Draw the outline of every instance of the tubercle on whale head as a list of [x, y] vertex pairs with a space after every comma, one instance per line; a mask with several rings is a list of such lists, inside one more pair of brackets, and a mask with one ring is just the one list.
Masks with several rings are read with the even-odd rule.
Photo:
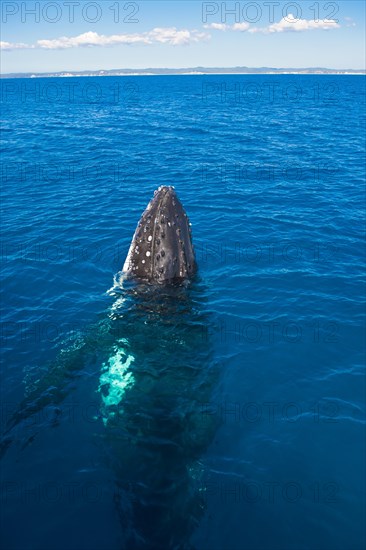
[[122, 272], [128, 277], [156, 283], [178, 282], [192, 277], [197, 270], [197, 265], [192, 240], [190, 223], [187, 215], [177, 195], [173, 186], [160, 186], [154, 193], [153, 197], [143, 213], [136, 228]]

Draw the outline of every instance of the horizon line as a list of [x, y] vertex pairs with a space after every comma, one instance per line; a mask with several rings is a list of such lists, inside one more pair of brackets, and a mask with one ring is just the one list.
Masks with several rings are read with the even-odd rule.
[[[204, 74], [221, 74], [212, 71], [222, 71], [224, 74], [230, 72], [233, 74], [242, 74], [243, 71], [250, 73], [250, 71], [259, 72], [265, 74], [272, 71], [277, 72], [281, 71], [286, 72], [290, 71], [294, 72], [307, 71], [307, 74], [318, 73], [321, 71], [328, 73], [353, 73], [366, 74], [366, 68], [353, 69], [347, 68], [311, 67], [270, 67], [266, 66], [258, 67], [252, 67], [238, 65], [229, 67], [209, 66], [181, 67], [175, 67], [171, 68], [167, 67], [125, 68], [107, 69], [89, 69], [49, 71], [40, 72], [34, 71], [27, 71], [0, 73], [0, 78], [25, 75], [38, 76], [50, 75], [57, 76], [81, 76], [93, 73], [94, 76], [112, 76], [116, 72], [127, 75], [132, 72], [137, 75], [154, 71], [159, 72], [155, 76], [163, 75], [166, 70], [167, 76], [173, 72], [178, 70], [178, 74], [184, 72]], [[234, 72], [239, 69], [242, 72]]]

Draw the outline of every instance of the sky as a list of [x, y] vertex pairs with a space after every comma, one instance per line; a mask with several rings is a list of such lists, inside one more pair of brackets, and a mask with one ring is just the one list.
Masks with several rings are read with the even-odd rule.
[[136, 68], [234, 67], [238, 66], [292, 68], [323, 67], [338, 69], [365, 69], [365, 4], [363, 0], [311, 1], [284, 2], [280, 1], [256, 1], [204, 2], [196, 0], [135, 1], [105, 0], [5, 1], [1, 1], [1, 70], [2, 74], [22, 72], [47, 72]]

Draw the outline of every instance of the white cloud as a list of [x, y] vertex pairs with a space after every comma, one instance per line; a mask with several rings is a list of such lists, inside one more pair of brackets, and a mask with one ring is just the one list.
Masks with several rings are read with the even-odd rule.
[[210, 35], [204, 32], [200, 32], [196, 30], [179, 30], [175, 27], [170, 28], [155, 28], [149, 32], [131, 34], [101, 35], [96, 32], [90, 31], [74, 37], [62, 37], [55, 39], [45, 39], [37, 40], [36, 45], [29, 45], [22, 43], [18, 43], [0, 42], [0, 48], [4, 50], [25, 49], [31, 49], [36, 48], [54, 50], [67, 49], [81, 47], [86, 47], [124, 45], [135, 45], [166, 44], [175, 46], [186, 45], [209, 39]]
[[211, 36], [204, 32], [199, 32], [196, 30], [178, 30], [174, 27], [169, 28], [155, 28], [151, 31], [145, 34], [150, 42], [148, 43], [153, 43], [155, 42], [173, 45], [187, 45], [193, 42], [193, 43], [208, 39]]
[[0, 41], [0, 50], [5, 50], [22, 49], [26, 49], [31, 48], [33, 47], [23, 43], [11, 43], [4, 41]]
[[292, 14], [288, 14], [287, 16], [281, 19], [278, 23], [274, 23], [266, 27], [256, 27], [248, 29], [250, 33], [266, 33], [264, 34], [282, 32], [299, 32], [313, 30], [328, 30], [338, 28], [341, 26], [334, 20], [325, 19], [316, 21], [317, 20], [296, 19]]
[[232, 25], [228, 25], [223, 23], [215, 23], [205, 24], [203, 28], [210, 29], [224, 31], [232, 30], [235, 31], [239, 31], [243, 32], [248, 30], [250, 26], [248, 23], [244, 22], [240, 23], [236, 23]]
[[245, 22], [241, 22], [243, 23], [236, 23], [232, 26], [232, 30], [237, 31], [244, 32], [248, 30], [249, 30], [250, 26], [249, 23]]
[[90, 31], [74, 37], [61, 37], [57, 39], [43, 40], [38, 40], [36, 44], [38, 48], [47, 49], [65, 49], [78, 47], [109, 46], [120, 44], [145, 44], [149, 43], [146, 37], [142, 35], [130, 34], [132, 35], [113, 35], [109, 36], [101, 35], [95, 32]]
[[230, 31], [228, 30], [253, 33], [260, 33], [267, 34], [285, 32], [297, 32], [313, 30], [328, 30], [341, 27], [336, 20], [325, 19], [316, 21], [315, 20], [297, 19], [291, 14], [288, 14], [287, 16], [281, 19], [278, 23], [274, 23], [266, 27], [251, 27], [248, 22], [237, 23], [230, 25], [222, 23], [215, 23], [205, 24], [203, 28], [224, 31]]
[[203, 25], [205, 29], [211, 29], [223, 31], [230, 29], [230, 25], [229, 25], [222, 23], [212, 23]]
[[[187, 45], [210, 39], [211, 35], [206, 32], [202, 32], [195, 29], [191, 30], [185, 29], [180, 30], [175, 27], [162, 28], [157, 27], [149, 31], [141, 33], [126, 34], [104, 35], [91, 31], [72, 37], [60, 37], [56, 39], [39, 39], [32, 45], [21, 43], [0, 42], [0, 49], [8, 51], [18, 49], [38, 49], [58, 50], [82, 47], [100, 47], [120, 45], [140, 45], [163, 44], [175, 46]], [[327, 19], [317, 20], [296, 19], [291, 13], [284, 18], [266, 27], [251, 27], [247, 22], [237, 23], [230, 25], [223, 23], [215, 23], [205, 24], [203, 28], [224, 31], [233, 31], [268, 34], [286, 32], [297, 32], [320, 29], [325, 30], [335, 29], [341, 27], [336, 21]], [[346, 16], [347, 26], [355, 26], [354, 21]]]

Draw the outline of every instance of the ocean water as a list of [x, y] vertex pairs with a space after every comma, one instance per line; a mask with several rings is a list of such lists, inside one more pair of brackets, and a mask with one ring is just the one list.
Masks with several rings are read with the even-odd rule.
[[[1, 499], [1, 543], [4, 550], [94, 550], [180, 548], [207, 550], [362, 549], [365, 545], [365, 339], [364, 263], [365, 81], [363, 76], [212, 75], [26, 79], [2, 80], [2, 236]], [[116, 282], [138, 220], [156, 187], [173, 184], [190, 218], [199, 269], [198, 277], [185, 289], [120, 288]]]

